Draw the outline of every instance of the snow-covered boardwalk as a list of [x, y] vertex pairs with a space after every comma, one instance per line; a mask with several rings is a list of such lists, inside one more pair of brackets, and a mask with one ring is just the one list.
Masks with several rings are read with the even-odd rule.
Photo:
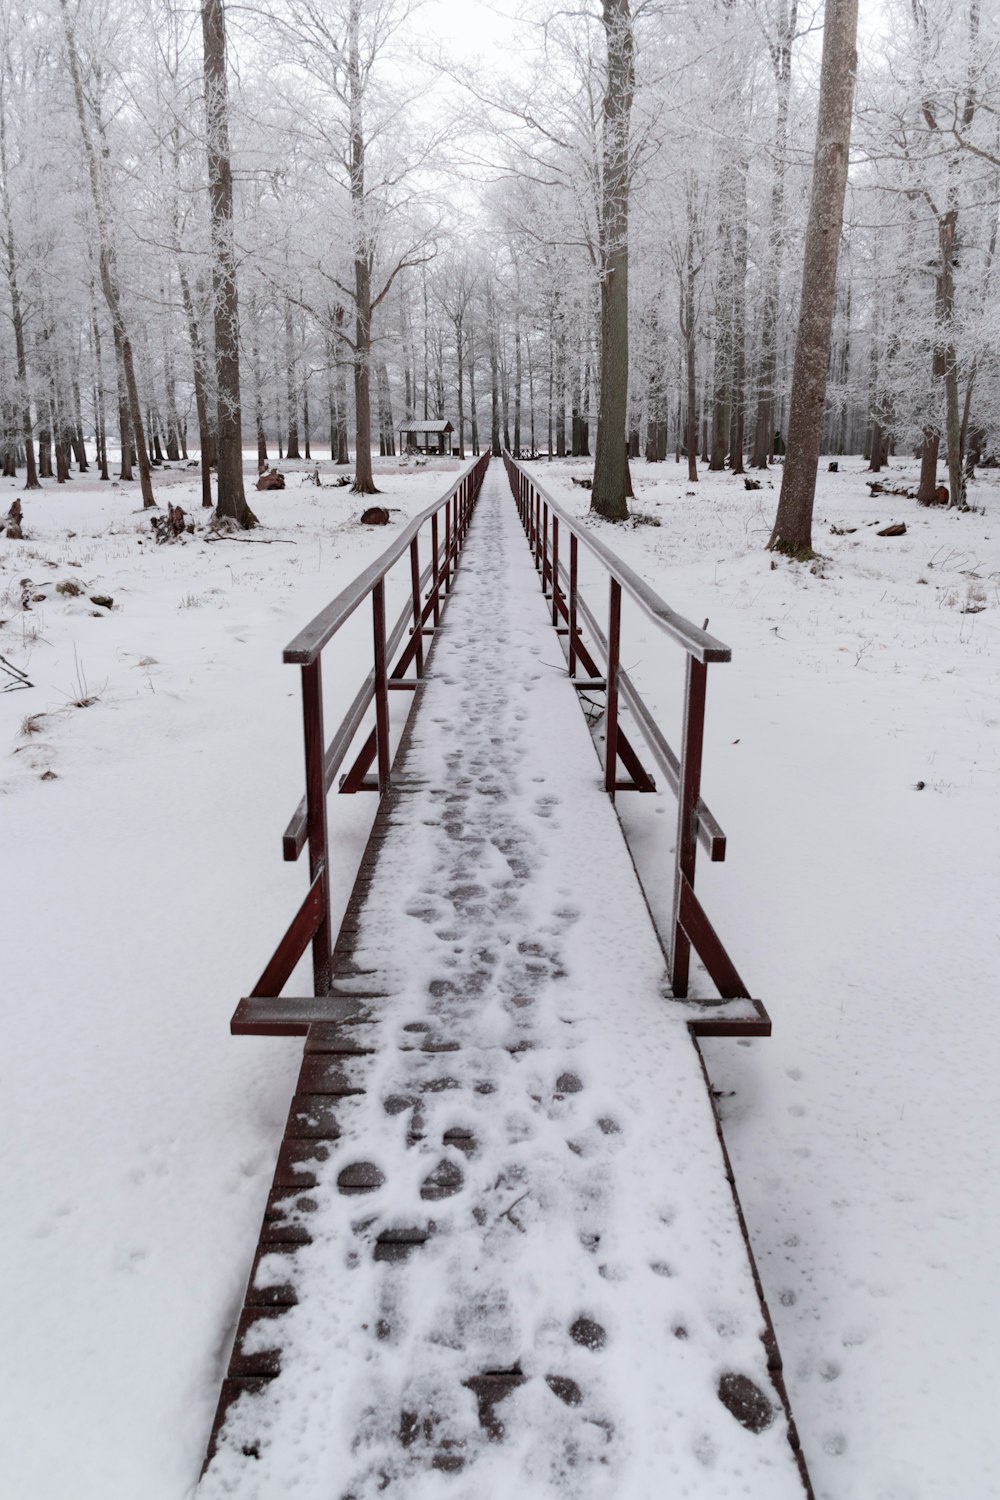
[[805, 1490], [763, 1341], [764, 1320], [688, 1015], [669, 998], [665, 961], [540, 595], [537, 577], [499, 464], [490, 468], [445, 621], [396, 772], [377, 861], [337, 944], [340, 968], [349, 954], [359, 989], [385, 998], [343, 1004], [344, 1019], [312, 1026], [224, 1393], [226, 1412], [199, 1497], [296, 1498], [573, 1496], [573, 1500], [800, 1499]]

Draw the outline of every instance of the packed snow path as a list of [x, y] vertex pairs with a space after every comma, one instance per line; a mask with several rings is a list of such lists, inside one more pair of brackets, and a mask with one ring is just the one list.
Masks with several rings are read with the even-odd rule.
[[768, 1374], [763, 1318], [697, 1051], [666, 986], [665, 962], [539, 592], [538, 579], [499, 465], [489, 471], [386, 813], [386, 830], [359, 917], [341, 932], [364, 990], [384, 994], [343, 1023], [312, 1026], [224, 1395], [226, 1414], [199, 1495], [336, 1500], [565, 1496], [577, 1500], [783, 1500], [804, 1495], [784, 1409]]

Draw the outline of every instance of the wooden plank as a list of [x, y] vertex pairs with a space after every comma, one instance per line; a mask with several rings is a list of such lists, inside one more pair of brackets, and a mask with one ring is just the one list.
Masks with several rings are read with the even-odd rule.
[[286, 1138], [282, 1142], [273, 1181], [275, 1187], [297, 1190], [309, 1189], [316, 1186], [319, 1171], [333, 1155], [335, 1147], [333, 1141], [292, 1138]]
[[[202, 1473], [206, 1470], [217, 1452], [218, 1437], [223, 1427], [230, 1408], [243, 1394], [258, 1395], [266, 1389], [272, 1377], [262, 1376], [228, 1376], [223, 1380], [219, 1400], [209, 1441]], [[251, 1458], [253, 1449], [244, 1449], [246, 1456]]]
[[317, 1203], [307, 1190], [296, 1191], [272, 1186], [267, 1202], [260, 1237], [260, 1245], [298, 1245], [311, 1243], [311, 1236], [307, 1226], [310, 1215], [316, 1211]]
[[231, 1019], [230, 1030], [233, 1035], [307, 1036], [312, 1025], [319, 1023], [340, 1025], [346, 1022], [365, 1020], [372, 1013], [360, 998], [333, 995], [324, 996], [290, 997], [254, 995], [241, 999]]
[[339, 1139], [341, 1132], [337, 1114], [341, 1101], [337, 1096], [296, 1093], [293, 1097], [286, 1126], [285, 1135], [287, 1139], [303, 1139], [334, 1140]]
[[[270, 1246], [260, 1246], [255, 1256], [245, 1299], [245, 1307], [286, 1307], [296, 1305], [298, 1298], [293, 1286], [295, 1246], [291, 1244], [278, 1244]], [[266, 1270], [261, 1269], [266, 1261]]]
[[[228, 1372], [229, 1377], [276, 1377], [280, 1372], [281, 1341], [278, 1331], [281, 1319], [288, 1310], [284, 1307], [250, 1307], [243, 1310], [239, 1320]], [[251, 1332], [258, 1334], [263, 1333], [268, 1339], [270, 1346], [251, 1353], [244, 1351], [244, 1344]], [[259, 1337], [255, 1337], [254, 1342], [259, 1344]]]
[[770, 1037], [772, 1033], [772, 1024], [768, 1012], [760, 1000], [752, 998], [751, 1002], [756, 1012], [755, 1018], [742, 1020], [729, 1018], [713, 1019], [710, 1006], [706, 1006], [705, 1016], [688, 1022], [688, 1029], [694, 1037], [738, 1038], [743, 1037]]
[[299, 1077], [298, 1090], [303, 1093], [343, 1097], [359, 1095], [365, 1091], [366, 1075], [359, 1057], [346, 1058], [320, 1053], [307, 1053], [304, 1057]]
[[377, 1047], [378, 1027], [376, 1022], [361, 1021], [349, 1024], [316, 1023], [310, 1027], [303, 1054], [320, 1053], [343, 1056], [360, 1056], [374, 1053]]

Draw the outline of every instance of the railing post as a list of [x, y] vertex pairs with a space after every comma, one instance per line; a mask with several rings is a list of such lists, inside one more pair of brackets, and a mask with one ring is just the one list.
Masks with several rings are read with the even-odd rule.
[[445, 534], [444, 557], [444, 588], [447, 595], [451, 590], [451, 563], [452, 541], [452, 509], [450, 498], [445, 504]]
[[569, 597], [568, 623], [569, 633], [569, 676], [575, 677], [577, 652], [577, 589], [578, 567], [578, 540], [575, 533], [571, 533], [570, 542]]
[[549, 562], [549, 507], [547, 501], [543, 504], [541, 567], [543, 596], [547, 591]]
[[609, 595], [608, 655], [607, 662], [605, 788], [612, 801], [614, 801], [617, 775], [618, 711], [618, 679], [620, 648], [621, 585], [611, 577]]
[[312, 941], [314, 992], [317, 996], [329, 993], [332, 981], [332, 966], [326, 781], [321, 668], [321, 659], [318, 654], [313, 661], [302, 665], [303, 722], [304, 731], [307, 826], [311, 883], [322, 876], [322, 918]]
[[422, 603], [420, 589], [419, 543], [415, 535], [410, 545], [411, 581], [413, 616], [413, 627], [416, 639], [415, 648], [415, 671], [418, 678], [423, 676]]
[[436, 628], [440, 621], [440, 577], [439, 552], [438, 516], [436, 511], [431, 518], [432, 564], [432, 588], [434, 624]]
[[552, 627], [558, 627], [559, 601], [559, 525], [557, 516], [553, 515], [552, 522]]
[[700, 795], [707, 678], [707, 665], [689, 654], [685, 700], [682, 749], [678, 795], [678, 813], [671, 955], [671, 982], [674, 995], [683, 999], [688, 993], [690, 943], [680, 924], [680, 906], [684, 879], [693, 887], [694, 883], [697, 846], [697, 807]]
[[382, 796], [389, 789], [390, 777], [389, 714], [387, 676], [384, 577], [374, 585], [372, 591], [374, 648], [374, 687], [376, 718], [376, 740], [379, 792]]

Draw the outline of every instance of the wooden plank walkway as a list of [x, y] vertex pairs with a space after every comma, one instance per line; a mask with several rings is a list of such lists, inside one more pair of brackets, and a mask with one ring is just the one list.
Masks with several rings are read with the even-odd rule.
[[[540, 597], [536, 574], [498, 465], [489, 472], [455, 587], [335, 948], [335, 995], [292, 1005], [287, 1028], [308, 1033], [198, 1496], [315, 1497], [536, 1496], [782, 1500], [811, 1493], [782, 1383], [779, 1358], [687, 1008], [669, 998], [665, 960]], [[242, 1007], [233, 1029], [260, 1030], [252, 1003]]]

